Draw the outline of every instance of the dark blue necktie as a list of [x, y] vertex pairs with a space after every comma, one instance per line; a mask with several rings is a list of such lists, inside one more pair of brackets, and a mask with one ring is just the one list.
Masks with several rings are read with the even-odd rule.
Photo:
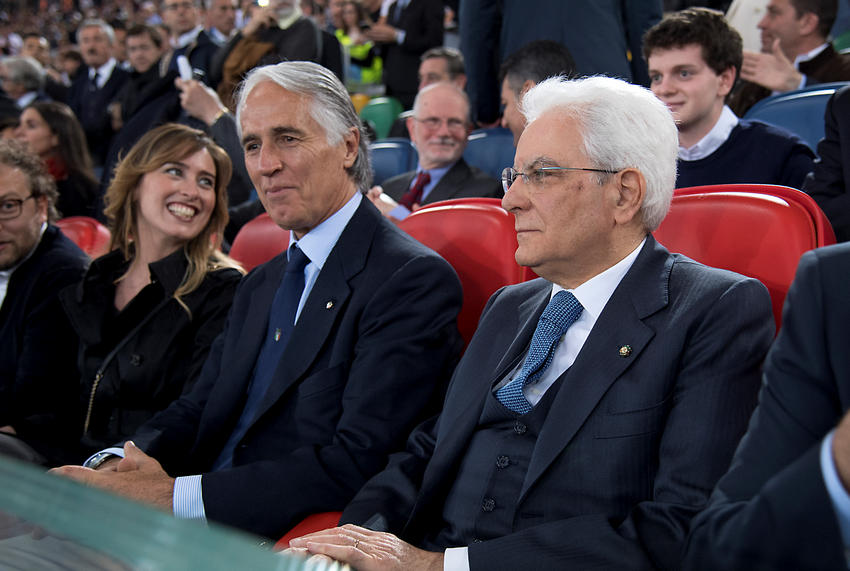
[[509, 383], [497, 390], [495, 396], [506, 408], [521, 414], [529, 412], [532, 407], [521, 391], [523, 387], [540, 379], [551, 364], [554, 356], [555, 349], [560, 339], [574, 322], [579, 318], [583, 310], [582, 306], [572, 293], [560, 290], [553, 298], [544, 311], [539, 320], [531, 342], [528, 354], [519, 375]]
[[305, 285], [304, 270], [310, 260], [294, 243], [289, 250], [289, 261], [271, 307], [266, 336], [255, 366], [252, 380], [249, 386], [247, 399], [239, 420], [224, 448], [213, 466], [213, 471], [230, 468], [235, 447], [244, 435], [251, 423], [269, 387], [294, 326], [297, 310]]

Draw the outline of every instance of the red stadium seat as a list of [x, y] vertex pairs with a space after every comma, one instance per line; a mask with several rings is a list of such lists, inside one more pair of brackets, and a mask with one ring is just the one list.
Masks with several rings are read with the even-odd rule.
[[342, 512], [325, 512], [308, 516], [293, 528], [279, 540], [274, 547], [276, 551], [288, 549], [290, 540], [311, 533], [335, 527], [338, 525]]
[[672, 252], [678, 252], [707, 265], [730, 270], [760, 280], [767, 288], [771, 297], [777, 328], [781, 325], [781, 313], [785, 297], [795, 274], [799, 258], [806, 251], [835, 242], [834, 234], [822, 213], [807, 195], [789, 188], [766, 185], [725, 185], [721, 186], [681, 189], [676, 191], [669, 214], [653, 236]]
[[259, 265], [268, 261], [288, 248], [290, 232], [281, 228], [271, 219], [267, 213], [263, 213], [243, 226], [239, 231], [233, 241], [229, 255], [236, 260], [248, 271]]
[[82, 250], [93, 259], [110, 252], [111, 234], [108, 228], [93, 218], [82, 216], [73, 216], [57, 220], [55, 224], [59, 227], [63, 234], [72, 241]]
[[477, 327], [479, 318], [490, 296], [501, 287], [521, 282], [521, 269], [514, 259], [517, 243], [513, 215], [502, 209], [499, 199], [472, 198], [436, 202], [412, 214], [400, 223], [399, 227], [413, 237], [438, 253], [452, 265], [459, 277], [463, 287], [464, 301], [458, 320], [458, 328], [467, 346]]

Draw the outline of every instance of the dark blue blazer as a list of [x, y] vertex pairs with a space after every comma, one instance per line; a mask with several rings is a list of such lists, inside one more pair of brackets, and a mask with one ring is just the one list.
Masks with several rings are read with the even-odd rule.
[[49, 225], [33, 255], [16, 269], [11, 276], [5, 298], [0, 309], [0, 421], [0, 425], [7, 425], [32, 414], [56, 410], [73, 402], [74, 395], [78, 393], [76, 358], [78, 339], [61, 306], [58, 295], [60, 291], [81, 281], [89, 265], [89, 258], [55, 226]]
[[[678, 569], [690, 518], [703, 507], [718, 478], [724, 473], [755, 405], [759, 382], [759, 367], [773, 337], [774, 327], [769, 295], [761, 283], [723, 270], [712, 269], [667, 251], [651, 237], [608, 302], [559, 389], [536, 442], [517, 505], [501, 507], [513, 511], [512, 533], [468, 546], [471, 569]], [[370, 481], [344, 511], [343, 522], [373, 522], [415, 544], [441, 528], [443, 504], [492, 386], [516, 365], [525, 352], [542, 311], [548, 303], [552, 284], [541, 279], [502, 289], [488, 302], [476, 333], [451, 381], [442, 414], [417, 428], [408, 442], [408, 452], [394, 455], [387, 469]], [[626, 345], [632, 350], [624, 357], [619, 350]]]
[[[462, 157], [458, 161], [441, 179], [424, 200], [422, 204], [430, 204], [438, 201], [461, 198], [476, 197], [503, 198], [504, 192], [500, 182], [475, 167], [469, 166]], [[410, 187], [416, 172], [411, 171], [391, 178], [385, 181], [382, 186], [386, 194], [398, 201]]]
[[815, 161], [814, 170], [808, 176], [802, 188], [803, 191], [811, 195], [826, 215], [833, 227], [838, 242], [850, 241], [850, 193], [847, 188], [850, 177], [850, 87], [845, 87], [836, 92], [829, 100], [825, 112], [825, 135], [817, 147], [819, 159]]
[[270, 308], [287, 263], [285, 253], [257, 268], [241, 281], [223, 332], [215, 342], [194, 390], [151, 420], [132, 438], [139, 447], [160, 461], [166, 471], [175, 476], [201, 473], [206, 517], [268, 537], [279, 537], [309, 513], [341, 510], [366, 480], [385, 466], [390, 453], [402, 449], [408, 433], [420, 422], [437, 411], [462, 344], [455, 324], [463, 293], [455, 272], [445, 261], [386, 221], [369, 201], [364, 199], [328, 258], [304, 306], [265, 398], [234, 454], [233, 469], [208, 473], [240, 417], [267, 325]]
[[850, 328], [850, 304], [847, 299], [847, 285], [850, 280], [850, 243], [810, 251], [802, 257], [785, 305], [781, 330], [767, 358], [759, 404], [727, 474], [720, 480], [707, 509], [694, 520], [687, 548], [686, 569], [727, 570], [794, 569], [847, 571], [843, 539], [823, 479], [819, 458], [822, 439], [834, 428], [850, 408]]
[[649, 80], [646, 64], [642, 56], [642, 38], [647, 29], [660, 21], [663, 11], [662, 0], [537, 0], [531, 4], [525, 0], [464, 0], [460, 5], [459, 15], [461, 46], [469, 79], [467, 90], [471, 101], [475, 102], [482, 121], [489, 122], [498, 117], [500, 86], [497, 82], [498, 67], [510, 55], [526, 44], [538, 39], [550, 39], [565, 45], [573, 55], [579, 75], [605, 74], [648, 86]]
[[[89, 81], [88, 66], [82, 65], [75, 76], [69, 89], [66, 102], [80, 121], [84, 131], [92, 158], [96, 165], [102, 165], [111, 140], [114, 133], [112, 127], [108, 106], [116, 99], [121, 89], [130, 76], [129, 72], [116, 65], [103, 88], [93, 93], [88, 89]], [[102, 111], [95, 120], [84, 122], [82, 116], [82, 102], [93, 97], [97, 99], [96, 104]]]

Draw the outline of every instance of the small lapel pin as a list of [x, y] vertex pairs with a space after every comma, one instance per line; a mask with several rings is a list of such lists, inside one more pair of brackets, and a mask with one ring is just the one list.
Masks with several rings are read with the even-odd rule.
[[276, 328], [274, 335], [274, 339], [276, 342], [279, 341], [279, 340], [281, 336], [281, 330], [280, 328]]
[[326, 309], [330, 309], [334, 306], [333, 301], [328, 301], [326, 304]]
[[622, 357], [627, 357], [631, 354], [632, 350], [630, 346], [628, 345], [623, 345], [619, 350], [619, 355]]

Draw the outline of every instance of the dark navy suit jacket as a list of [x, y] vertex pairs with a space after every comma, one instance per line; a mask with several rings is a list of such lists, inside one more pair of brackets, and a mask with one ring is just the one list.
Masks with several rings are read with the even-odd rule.
[[240, 417], [267, 325], [270, 308], [287, 263], [285, 253], [255, 269], [241, 281], [222, 334], [214, 343], [195, 388], [145, 425], [132, 439], [143, 450], [157, 459], [171, 476], [201, 474], [206, 517], [268, 537], [279, 537], [309, 513], [341, 510], [366, 480], [385, 466], [389, 453], [402, 449], [407, 435], [421, 421], [437, 411], [461, 347], [455, 320], [463, 298], [458, 278], [445, 261], [383, 219], [373, 205], [364, 199], [330, 254], [307, 299], [265, 398], [234, 453], [232, 469], [208, 473]]
[[[476, 167], [470, 167], [461, 156], [458, 161], [439, 181], [424, 200], [423, 205], [443, 200], [472, 197], [482, 197], [501, 198], [504, 194], [500, 182], [486, 174]], [[411, 171], [391, 178], [382, 184], [385, 193], [397, 201], [404, 195], [410, 187], [416, 172]]]
[[847, 285], [850, 280], [850, 243], [809, 251], [801, 259], [797, 275], [787, 297], [781, 329], [767, 359], [759, 405], [728, 473], [720, 480], [707, 509], [694, 520], [689, 540], [685, 568], [713, 570], [808, 569], [846, 571], [847, 563], [839, 525], [825, 486], [819, 460], [821, 442], [850, 408], [850, 328], [850, 304], [847, 300]]
[[[514, 511], [511, 533], [468, 546], [471, 569], [678, 569], [690, 519], [703, 507], [719, 477], [724, 473], [756, 402], [761, 362], [775, 333], [768, 291], [758, 282], [729, 272], [708, 268], [677, 254], [670, 254], [651, 237], [609, 300], [558, 391], [537, 439], [517, 505], [501, 507]], [[417, 428], [408, 442], [408, 451], [394, 456], [387, 469], [370, 481], [344, 511], [342, 522], [373, 523], [415, 544], [440, 529], [442, 506], [493, 385], [511, 371], [524, 354], [551, 293], [552, 283], [540, 279], [500, 290], [490, 300], [475, 335], [453, 377], [441, 415]], [[631, 349], [625, 357], [620, 352], [625, 345]]]

